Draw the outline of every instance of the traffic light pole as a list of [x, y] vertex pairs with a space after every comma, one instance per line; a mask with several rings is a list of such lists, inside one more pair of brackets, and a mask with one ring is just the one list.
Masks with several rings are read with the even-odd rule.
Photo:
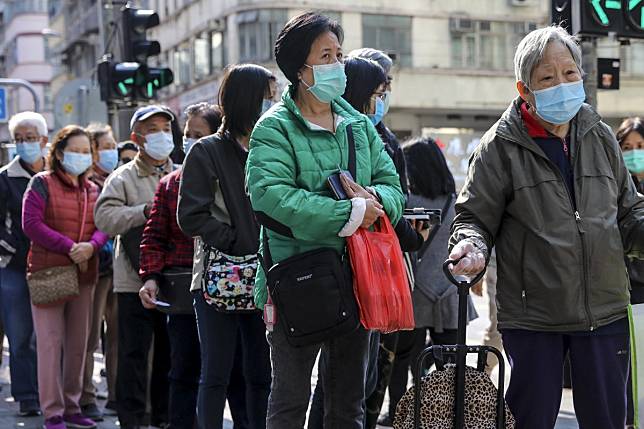
[[584, 82], [584, 88], [586, 95], [586, 102], [597, 109], [597, 39], [594, 37], [587, 37], [582, 39], [581, 43], [582, 55], [582, 67], [585, 73]]

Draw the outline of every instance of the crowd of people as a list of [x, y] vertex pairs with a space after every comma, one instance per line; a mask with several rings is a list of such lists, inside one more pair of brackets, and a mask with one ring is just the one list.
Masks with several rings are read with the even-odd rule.
[[[644, 122], [627, 118], [615, 134], [584, 101], [580, 49], [559, 26], [534, 30], [519, 44], [515, 58], [518, 97], [484, 138], [471, 159], [470, 171], [460, 197], [441, 147], [430, 137], [415, 137], [401, 144], [385, 124], [393, 89], [392, 59], [379, 49], [364, 48], [343, 54], [343, 28], [322, 14], [305, 13], [290, 19], [275, 41], [275, 60], [288, 83], [280, 97], [276, 76], [261, 65], [229, 65], [222, 79], [217, 104], [200, 103], [189, 106], [181, 117], [163, 104], [139, 107], [130, 120], [130, 139], [119, 143], [109, 125], [64, 126], [49, 143], [47, 122], [36, 112], [14, 114], [8, 125], [17, 154], [0, 172], [0, 298], [2, 319], [10, 349], [11, 392], [22, 416], [45, 416], [45, 429], [92, 429], [106, 414], [117, 415], [121, 428], [222, 429], [227, 400], [236, 428], [302, 429], [308, 417], [308, 428], [358, 429], [392, 425], [397, 406], [408, 385], [408, 373], [420, 352], [430, 344], [456, 344], [458, 296], [441, 271], [444, 260], [463, 258], [452, 266], [454, 274], [475, 275], [488, 266], [486, 283], [491, 303], [490, 343], [504, 346], [513, 371], [506, 399], [519, 428], [553, 428], [560, 402], [564, 356], [570, 357], [577, 417], [583, 428], [622, 428], [633, 419], [629, 388], [628, 303], [644, 303], [644, 298], [644, 212]], [[313, 343], [296, 344], [298, 332], [308, 332], [307, 314], [336, 317], [312, 296], [287, 311], [279, 307], [274, 267], [324, 248], [333, 250], [339, 270], [338, 284], [352, 279], [345, 240], [360, 228], [371, 228], [383, 215], [391, 219], [408, 268], [416, 329], [384, 334], [354, 324], [346, 333], [330, 334]], [[401, 216], [405, 207], [442, 209], [442, 223], [432, 228]], [[98, 407], [93, 355], [102, 348], [108, 392], [105, 408]], [[338, 172], [347, 199], [334, 199], [327, 178]], [[343, 303], [344, 326], [356, 304]], [[311, 377], [317, 361], [319, 378], [312, 396]], [[478, 317], [470, 300], [468, 321]], [[380, 410], [388, 390], [389, 410]]]

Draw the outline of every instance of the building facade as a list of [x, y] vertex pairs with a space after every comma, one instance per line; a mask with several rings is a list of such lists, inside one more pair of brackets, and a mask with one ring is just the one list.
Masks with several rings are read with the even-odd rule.
[[[384, 122], [401, 137], [428, 133], [442, 139], [457, 179], [462, 179], [466, 166], [465, 156], [477, 143], [482, 133], [494, 123], [517, 94], [512, 64], [514, 51], [521, 38], [531, 30], [549, 23], [550, 2], [535, 0], [408, 0], [397, 2], [385, 0], [354, 0], [350, 2], [335, 0], [220, 0], [148, 0], [147, 6], [160, 12], [161, 25], [150, 32], [160, 42], [163, 50], [158, 62], [171, 66], [176, 80], [162, 95], [163, 101], [178, 112], [196, 101], [215, 101], [224, 65], [245, 62], [259, 63], [276, 72], [282, 85], [287, 84], [274, 64], [273, 47], [276, 35], [289, 18], [305, 10], [318, 9], [340, 22], [345, 30], [344, 52], [361, 47], [378, 48], [391, 54], [395, 59], [393, 94], [390, 112]], [[599, 111], [610, 124], [615, 125], [624, 117], [644, 114], [644, 42], [633, 40], [629, 46], [621, 46], [617, 41], [599, 40], [598, 56], [622, 59], [621, 89], [617, 91], [598, 91]]]
[[[53, 130], [52, 101], [50, 84], [54, 67], [47, 61], [48, 41], [42, 30], [48, 27], [48, 0], [6, 0], [0, 2], [1, 13], [0, 18], [0, 77], [11, 78], [19, 78], [29, 81], [34, 87], [39, 99], [41, 112], [47, 120], [49, 127]], [[8, 117], [17, 112], [34, 109], [34, 103], [33, 98], [27, 90], [9, 87], [6, 92], [7, 112]], [[0, 140], [5, 142], [10, 139], [6, 123], [1, 123], [0, 128]]]

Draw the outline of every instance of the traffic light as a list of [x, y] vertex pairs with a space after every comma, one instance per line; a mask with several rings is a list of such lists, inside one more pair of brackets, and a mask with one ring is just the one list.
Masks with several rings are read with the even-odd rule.
[[103, 58], [98, 67], [98, 73], [102, 100], [113, 102], [117, 101], [134, 102], [141, 100], [149, 100], [155, 98], [158, 90], [172, 83], [173, 79], [172, 71], [168, 68], [158, 67], [148, 67], [147, 63], [148, 57], [158, 55], [161, 50], [159, 42], [147, 39], [147, 30], [159, 24], [159, 16], [155, 11], [135, 8], [128, 3], [121, 11], [121, 52], [122, 62], [114, 61], [109, 57]]
[[124, 61], [129, 61], [145, 63], [148, 57], [157, 55], [162, 51], [159, 42], [147, 40], [147, 29], [157, 26], [160, 23], [158, 14], [152, 10], [143, 10], [132, 7], [128, 4], [122, 9], [122, 13], [123, 57]]
[[552, 22], [559, 23], [563, 20], [568, 21], [566, 27], [571, 34], [594, 36], [604, 36], [614, 32], [618, 37], [627, 38], [644, 38], [644, 0], [551, 0]]

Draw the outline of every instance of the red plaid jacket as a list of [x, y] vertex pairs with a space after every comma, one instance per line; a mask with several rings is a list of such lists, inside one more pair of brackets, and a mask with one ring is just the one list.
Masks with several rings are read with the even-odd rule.
[[162, 178], [157, 188], [152, 208], [143, 233], [140, 251], [140, 268], [139, 275], [144, 282], [150, 278], [160, 281], [163, 268], [173, 266], [192, 267], [193, 261], [193, 240], [185, 235], [178, 226], [176, 216], [181, 173], [181, 168]]

